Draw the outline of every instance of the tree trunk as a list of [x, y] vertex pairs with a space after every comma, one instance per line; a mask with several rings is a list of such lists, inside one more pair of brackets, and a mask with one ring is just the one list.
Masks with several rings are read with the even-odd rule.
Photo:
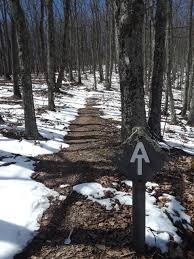
[[132, 132], [133, 127], [146, 127], [146, 117], [144, 97], [143, 70], [143, 32], [144, 10], [144, 4], [143, 0], [136, 0], [132, 1], [124, 0], [121, 5], [119, 0], [114, 0], [115, 14], [115, 18], [117, 27], [119, 44], [119, 63], [120, 85], [121, 93], [122, 127], [122, 139], [125, 140]]
[[81, 75], [81, 69], [80, 54], [80, 42], [78, 23], [78, 19], [77, 4], [77, 0], [74, 1], [75, 12], [75, 16], [76, 30], [76, 39], [77, 55], [76, 53], [77, 58], [77, 62], [78, 78], [78, 84], [82, 84]]
[[156, 13], [155, 34], [155, 40], [154, 61], [153, 74], [152, 78], [151, 93], [150, 112], [148, 122], [149, 128], [150, 126], [150, 131], [155, 138], [161, 139], [161, 101], [162, 97], [163, 81], [164, 68], [165, 52], [165, 41], [166, 19], [166, 0], [158, 0], [157, 5]]
[[103, 65], [102, 54], [102, 48], [101, 31], [101, 27], [99, 13], [99, 5], [98, 0], [93, 0], [94, 10], [96, 22], [96, 33], [97, 53], [97, 57], [99, 69], [100, 82], [103, 82], [104, 80], [103, 68], [102, 63]]
[[91, 5], [92, 19], [91, 33], [92, 37], [92, 47], [91, 45], [92, 55], [93, 68], [94, 84], [94, 90], [97, 90], [97, 86], [96, 73], [96, 51], [95, 53], [97, 46], [97, 35], [96, 31], [97, 31], [95, 20], [94, 12], [95, 6]]
[[67, 59], [67, 48], [68, 34], [69, 34], [68, 30], [69, 24], [70, 6], [70, 0], [64, 0], [64, 14], [65, 18], [64, 25], [63, 39], [62, 54], [62, 63], [60, 68], [58, 77], [56, 87], [56, 91], [60, 91], [59, 90], [62, 84], [62, 81], [64, 77], [64, 72]]
[[[193, 128], [194, 124], [194, 94], [192, 94], [191, 106], [190, 111], [188, 118], [188, 125], [192, 126]], [[193, 91], [194, 93], [194, 88]]]
[[189, 19], [189, 29], [188, 50], [187, 60], [186, 73], [185, 85], [184, 92], [183, 106], [181, 114], [183, 116], [185, 116], [187, 111], [188, 105], [188, 95], [189, 91], [190, 75], [191, 68], [192, 62], [192, 24], [193, 6], [193, 0], [190, 0]]
[[115, 8], [115, 3], [113, 6], [113, 12], [114, 26], [115, 36], [114, 34], [115, 42], [115, 73], [118, 73], [118, 69], [119, 57], [119, 48], [118, 33], [118, 28], [115, 13], [116, 15]]
[[39, 29], [40, 37], [41, 53], [41, 57], [42, 69], [44, 73], [47, 84], [48, 84], [48, 75], [47, 71], [46, 56], [45, 44], [44, 29], [44, 14], [45, 4], [44, 0], [41, 0], [40, 5], [40, 20]]
[[4, 37], [6, 49], [5, 48], [6, 53], [5, 51], [7, 66], [7, 75], [11, 75], [12, 68], [11, 59], [11, 43], [8, 30], [8, 26], [7, 11], [7, 4], [6, 0], [1, 0], [2, 4], [1, 8], [1, 12], [3, 21], [4, 33]]
[[176, 112], [174, 106], [174, 99], [172, 89], [172, 63], [173, 47], [172, 43], [173, 45], [172, 39], [173, 41], [172, 20], [172, 0], [168, 0], [167, 3], [167, 14], [168, 12], [167, 18], [168, 22], [167, 23], [167, 91], [169, 95], [170, 99], [170, 104], [171, 118], [171, 122], [174, 124], [176, 124], [177, 120], [176, 119]]
[[30, 51], [29, 42], [30, 35], [27, 26], [27, 24], [24, 13], [20, 5], [20, 1], [18, 0], [10, 0], [12, 14], [15, 24], [17, 33], [19, 48], [19, 54], [21, 69], [21, 77], [23, 93], [24, 116], [25, 122], [25, 133], [26, 137], [31, 139], [35, 139], [39, 138], [38, 129], [37, 129], [33, 98], [32, 90], [31, 71]]
[[193, 61], [192, 69], [192, 73], [191, 88], [192, 89], [191, 94], [192, 98], [191, 99], [190, 110], [188, 118], [188, 125], [193, 126], [194, 126], [194, 63]]
[[93, 69], [94, 83], [94, 90], [97, 90], [97, 86], [96, 73], [96, 63], [95, 56], [94, 51], [95, 53], [94, 46], [92, 46], [92, 55], [93, 65]]
[[109, 39], [110, 43], [110, 47], [109, 60], [110, 58], [109, 65], [110, 63], [109, 70], [109, 83], [107, 91], [108, 90], [112, 89], [111, 88], [112, 80], [113, 62], [113, 45], [115, 31], [114, 33], [114, 27], [112, 27], [116, 25], [114, 25], [113, 12], [113, 7], [111, 2], [110, 22], [110, 37]]
[[[164, 106], [163, 115], [166, 116], [168, 115], [168, 111], [169, 105], [168, 106], [169, 102], [169, 94], [168, 83], [166, 83], [165, 94], [165, 99]], [[168, 78], [168, 75], [167, 76]]]
[[148, 64], [147, 59], [147, 51], [148, 47], [147, 40], [147, 26], [148, 22], [147, 21], [148, 19], [147, 8], [148, 10], [147, 5], [147, 0], [146, 0], [144, 4], [144, 22], [143, 33], [144, 31], [143, 36], [144, 36], [143, 41], [144, 42], [143, 47], [143, 55], [144, 59], [143, 57], [144, 65], [144, 86], [146, 95], [148, 94], [149, 90], [148, 86], [147, 73], [148, 69], [147, 62]]
[[12, 48], [12, 67], [13, 81], [14, 85], [13, 86], [14, 98], [21, 99], [21, 95], [19, 85], [19, 62], [18, 51], [18, 47], [16, 35], [15, 25], [13, 19], [11, 19], [11, 32]]
[[7, 61], [6, 52], [5, 43], [3, 34], [2, 25], [0, 21], [0, 38], [2, 53], [3, 70], [3, 73], [6, 78], [7, 73], [8, 75], [9, 73], [9, 69]]
[[104, 84], [107, 90], [111, 89], [110, 88], [110, 39], [111, 35], [110, 28], [110, 0], [106, 0], [106, 16], [105, 20], [106, 32], [107, 35], [106, 40], [106, 45], [105, 68], [105, 82]]
[[5, 124], [5, 122], [0, 114], [0, 125], [3, 124]]
[[[148, 8], [149, 16], [149, 36], [148, 34], [149, 40], [149, 52], [148, 69], [148, 86], [149, 94], [148, 92], [149, 97], [151, 97], [150, 93], [151, 86], [151, 82], [153, 69], [153, 60], [154, 52], [153, 54], [154, 44], [154, 34], [153, 23], [154, 17], [153, 19], [154, 7], [154, 0], [148, 0], [148, 6], [149, 10]], [[151, 98], [150, 99], [150, 103], [151, 105]], [[148, 106], [150, 107], [150, 105]]]
[[55, 52], [54, 33], [54, 26], [53, 7], [53, 0], [46, 0], [47, 18], [47, 60], [48, 80], [48, 109], [53, 111], [54, 109], [55, 111], [54, 99], [55, 79]]
[[68, 45], [69, 47], [68, 60], [69, 76], [69, 80], [70, 82], [75, 81], [73, 75], [73, 70], [72, 59], [73, 53], [72, 38], [72, 14], [70, 16], [70, 26], [68, 38]]

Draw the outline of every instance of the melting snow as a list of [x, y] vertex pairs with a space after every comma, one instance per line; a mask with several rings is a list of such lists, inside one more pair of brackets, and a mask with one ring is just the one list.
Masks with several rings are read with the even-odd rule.
[[[147, 245], [151, 246], [155, 246], [161, 249], [162, 252], [164, 253], [168, 251], [168, 243], [171, 237], [175, 242], [180, 243], [182, 241], [180, 237], [177, 233], [177, 229], [173, 223], [177, 221], [185, 222], [184, 224], [185, 228], [192, 230], [190, 223], [190, 217], [184, 213], [184, 208], [174, 197], [170, 195], [164, 194], [164, 197], [168, 198], [165, 206], [161, 208], [157, 206], [156, 199], [153, 195], [155, 192], [150, 193], [146, 190], [146, 241]], [[116, 189], [112, 188], [105, 188], [99, 183], [91, 182], [93, 183], [84, 183], [74, 186], [73, 190], [85, 196], [90, 200], [99, 204], [103, 206], [108, 210], [114, 209], [118, 210], [116, 200], [122, 205], [132, 205], [132, 194], [130, 193], [117, 191]], [[159, 184], [148, 182], [146, 185], [147, 190], [150, 188], [157, 188]], [[130, 187], [132, 187], [132, 181], [123, 181], [120, 183], [124, 183]], [[111, 198], [107, 198], [106, 195], [107, 191], [112, 193]], [[173, 221], [169, 220], [168, 213], [172, 217]]]
[[39, 227], [38, 221], [41, 217], [44, 211], [48, 208], [50, 203], [48, 199], [49, 196], [59, 198], [58, 193], [47, 188], [43, 184], [33, 181], [30, 177], [34, 171], [34, 162], [28, 158], [23, 156], [16, 156], [13, 154], [1, 151], [1, 156], [4, 157], [1, 161], [0, 170], [0, 202], [1, 206], [0, 213], [0, 258], [5, 259], [13, 258], [16, 253], [21, 252], [26, 245], [34, 236]]
[[[174, 90], [174, 95], [176, 111], [178, 123], [180, 125], [172, 125], [170, 121], [170, 115], [168, 118], [162, 117], [161, 125], [162, 131], [163, 136], [166, 143], [160, 143], [163, 148], [170, 149], [174, 147], [182, 150], [191, 155], [194, 155], [194, 131], [192, 127], [185, 124], [187, 123], [180, 115], [180, 109], [176, 107], [181, 107], [182, 103], [181, 102], [181, 90]], [[112, 84], [112, 91], [106, 91], [101, 84], [98, 84], [97, 89], [100, 91], [93, 91], [92, 93], [95, 98], [97, 98], [97, 104], [95, 107], [99, 108], [103, 113], [102, 117], [106, 119], [111, 119], [121, 124], [121, 104], [120, 97], [119, 82], [119, 78], [117, 74], [113, 73]], [[146, 112], [148, 115], [148, 96], [145, 97], [146, 103]], [[117, 125], [118, 128], [121, 128], [121, 125]], [[164, 97], [163, 102], [164, 104]]]
[[[1, 206], [0, 215], [0, 227], [1, 231], [0, 246], [0, 258], [5, 259], [13, 258], [13, 256], [24, 248], [27, 243], [32, 239], [39, 227], [38, 220], [49, 206], [49, 196], [61, 199], [66, 199], [43, 185], [32, 180], [30, 177], [34, 171], [35, 162], [30, 157], [34, 157], [38, 155], [56, 153], [62, 148], [69, 147], [63, 141], [64, 137], [68, 132], [68, 128], [71, 121], [75, 119], [78, 114], [78, 109], [85, 107], [87, 97], [97, 98], [97, 106], [103, 113], [103, 118], [112, 119], [120, 123], [121, 121], [121, 108], [118, 76], [114, 75], [112, 81], [112, 87], [113, 91], [104, 91], [103, 84], [97, 84], [98, 91], [87, 91], [85, 86], [74, 89], [70, 89], [64, 94], [57, 94], [55, 99], [56, 107], [56, 112], [46, 111], [47, 99], [41, 92], [47, 90], [47, 85], [33, 84], [38, 129], [41, 135], [48, 139], [45, 141], [31, 141], [23, 139], [19, 140], [5, 137], [0, 134], [1, 147], [0, 156], [0, 202]], [[148, 245], [160, 247], [163, 252], [167, 251], [167, 244], [171, 236], [176, 242], [182, 242], [176, 231], [176, 227], [171, 223], [180, 220], [184, 220], [184, 227], [191, 229], [189, 216], [185, 214], [184, 209], [178, 201], [172, 196], [164, 195], [168, 200], [162, 209], [157, 206], [153, 191], [151, 194], [147, 192], [146, 197], [146, 241]], [[96, 183], [90, 183], [74, 186], [74, 190], [86, 196], [91, 200], [97, 202], [110, 211], [112, 208], [119, 209], [116, 200], [122, 204], [131, 206], [132, 202], [132, 198], [130, 193], [120, 192], [113, 188], [105, 188]], [[176, 126], [171, 124], [163, 118], [162, 126], [165, 130], [164, 138], [167, 144], [162, 143], [167, 148], [174, 146], [182, 149], [190, 154], [194, 155], [194, 133], [192, 128], [187, 126], [179, 115], [177, 109], [177, 116], [182, 125]], [[4, 104], [5, 97], [12, 97], [12, 84], [0, 85], [0, 98], [3, 102], [0, 105], [0, 114], [8, 124], [4, 125], [0, 125], [0, 128], [10, 129], [11, 128], [18, 131], [24, 131], [24, 115], [21, 103], [17, 101]], [[175, 97], [175, 106], [180, 108], [181, 92], [176, 90]], [[88, 75], [88, 80], [84, 80], [85, 85], [91, 90], [93, 86], [93, 79]], [[157, 184], [148, 183], [147, 188], [157, 188]], [[111, 198], [104, 197], [107, 191], [112, 193]], [[126, 184], [132, 187], [131, 181], [125, 181]], [[66, 187], [66, 185], [61, 185], [61, 189]], [[166, 215], [169, 214], [172, 220]]]
[[[46, 111], [47, 99], [39, 93], [48, 87], [45, 85], [39, 85], [37, 84], [33, 86], [35, 93], [35, 106], [36, 110], [41, 109], [45, 112], [37, 113], [37, 123], [40, 134], [48, 140], [46, 141], [35, 141], [31, 140], [7, 138], [0, 134], [1, 149], [0, 152], [0, 202], [1, 206], [0, 213], [0, 258], [5, 259], [11, 259], [16, 254], [22, 251], [27, 244], [35, 235], [40, 226], [38, 222], [44, 211], [49, 207], [50, 203], [48, 197], [63, 200], [67, 197], [60, 195], [54, 191], [47, 188], [42, 184], [31, 179], [31, 176], [34, 172], [35, 163], [31, 158], [39, 155], [56, 153], [62, 148], [69, 147], [63, 142], [64, 137], [68, 132], [69, 123], [78, 115], [78, 109], [85, 106], [87, 95], [87, 91], [82, 87], [70, 90], [70, 93], [58, 95], [55, 100], [56, 108], [56, 112]], [[15, 103], [0, 104], [0, 113], [6, 122], [6, 124], [0, 126], [0, 128], [17, 130], [19, 132], [24, 130], [24, 115], [21, 103], [17, 102]], [[0, 85], [0, 98], [11, 97], [12, 94], [11, 85], [7, 84], [4, 86]], [[61, 185], [61, 189], [67, 187], [67, 185]]]

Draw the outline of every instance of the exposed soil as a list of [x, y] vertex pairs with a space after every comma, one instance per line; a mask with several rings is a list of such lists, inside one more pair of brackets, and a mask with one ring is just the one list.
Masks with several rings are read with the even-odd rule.
[[[109, 258], [194, 258], [194, 238], [191, 233], [187, 233], [178, 226], [184, 239], [184, 251], [180, 252], [172, 243], [169, 255], [161, 255], [158, 250], [154, 249], [146, 252], [146, 256], [138, 256], [134, 253], [131, 231], [131, 206], [121, 206], [119, 211], [114, 210], [108, 211], [101, 206], [86, 199], [82, 196], [72, 191], [72, 187], [76, 184], [84, 182], [98, 182], [105, 186], [110, 187], [112, 182], [120, 182], [122, 179], [114, 165], [111, 158], [115, 150], [119, 149], [120, 141], [120, 135], [115, 123], [111, 121], [100, 118], [100, 114], [99, 110], [93, 107], [95, 100], [89, 99], [85, 109], [80, 109], [79, 114], [75, 121], [71, 124], [69, 133], [65, 138], [65, 142], [69, 144], [69, 148], [61, 150], [58, 154], [40, 156], [36, 159], [39, 161], [33, 178], [49, 187], [68, 197], [63, 201], [52, 202], [51, 206], [44, 215], [41, 221], [41, 227], [39, 233], [21, 254], [14, 257], [17, 259], [29, 258], [34, 259], [82, 258], [86, 259]], [[191, 165], [191, 157], [185, 155], [174, 151], [171, 155], [171, 159], [160, 174], [156, 177], [155, 181], [161, 183], [161, 190], [172, 194], [179, 198], [194, 221], [194, 175]], [[71, 245], [65, 245], [64, 241], [68, 236], [72, 230]], [[126, 185], [120, 185], [120, 190], [130, 190]], [[69, 184], [68, 187], [60, 188], [61, 184]]]

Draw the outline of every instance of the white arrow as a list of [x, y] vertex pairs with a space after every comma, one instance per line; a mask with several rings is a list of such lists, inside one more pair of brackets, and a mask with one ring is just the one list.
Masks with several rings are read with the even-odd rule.
[[[138, 142], [136, 145], [136, 146], [133, 153], [130, 161], [131, 163], [135, 163], [136, 159], [138, 160], [138, 164], [137, 173], [138, 175], [142, 175], [142, 164], [143, 158], [146, 163], [150, 163], [150, 161], [148, 155], [142, 142]], [[139, 154], [139, 151], [141, 151], [141, 154]]]

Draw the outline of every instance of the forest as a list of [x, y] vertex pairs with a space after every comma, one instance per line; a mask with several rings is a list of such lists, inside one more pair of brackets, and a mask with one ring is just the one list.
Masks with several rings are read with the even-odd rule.
[[194, 43], [194, 0], [0, 0], [0, 206], [0, 259], [41, 259], [92, 258], [96, 259], [123, 258], [131, 259], [194, 258]]

